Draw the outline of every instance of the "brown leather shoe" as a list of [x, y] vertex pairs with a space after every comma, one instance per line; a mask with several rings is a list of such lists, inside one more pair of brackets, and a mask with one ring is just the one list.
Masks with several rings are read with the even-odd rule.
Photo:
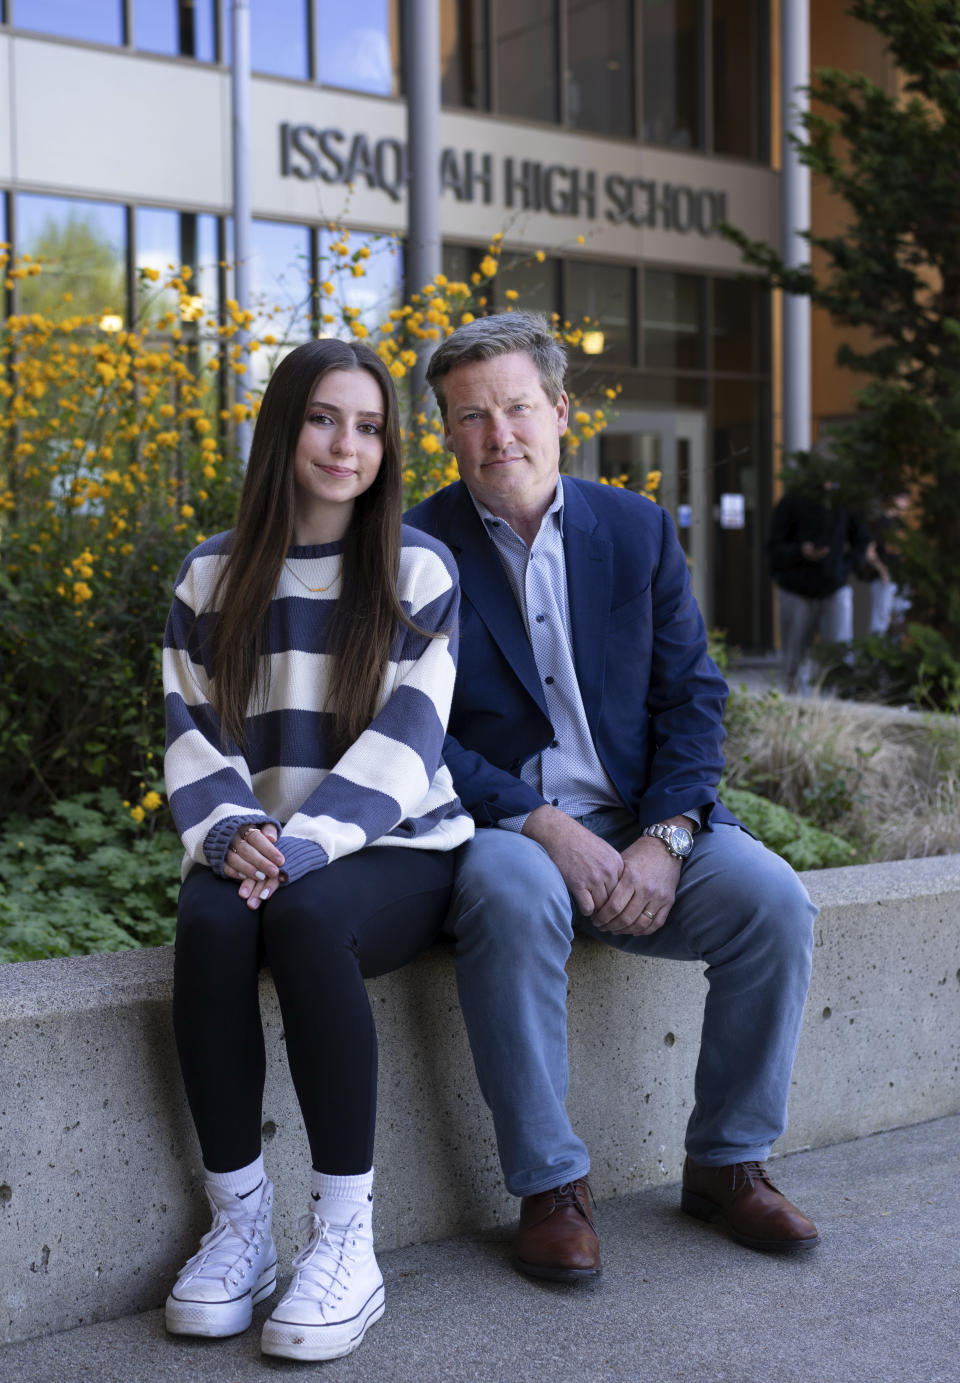
[[592, 1199], [587, 1177], [522, 1199], [518, 1240], [518, 1268], [528, 1275], [551, 1280], [571, 1282], [598, 1276], [601, 1271], [598, 1239], [591, 1215]]
[[810, 1248], [819, 1242], [818, 1230], [773, 1184], [764, 1165], [754, 1161], [718, 1167], [701, 1166], [687, 1158], [684, 1166], [681, 1210], [699, 1219], [723, 1224], [736, 1241], [749, 1247], [762, 1250], [784, 1251]]

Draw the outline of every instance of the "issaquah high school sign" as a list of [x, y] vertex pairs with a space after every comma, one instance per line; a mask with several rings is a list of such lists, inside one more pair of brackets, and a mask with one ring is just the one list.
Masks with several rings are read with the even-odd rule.
[[[441, 190], [461, 202], [501, 203], [505, 208], [589, 220], [603, 218], [612, 223], [710, 236], [718, 223], [727, 219], [727, 191], [609, 172], [601, 178], [594, 169], [447, 147], [441, 152]], [[354, 184], [361, 181], [399, 202], [410, 177], [406, 143], [390, 136], [373, 140], [360, 131], [351, 135], [340, 128], [284, 123], [280, 125], [280, 175], [305, 180], [317, 179], [330, 184]]]

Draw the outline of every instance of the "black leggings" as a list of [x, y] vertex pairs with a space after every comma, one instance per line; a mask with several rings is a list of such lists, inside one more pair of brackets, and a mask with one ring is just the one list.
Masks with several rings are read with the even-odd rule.
[[377, 1036], [363, 978], [388, 973], [413, 959], [433, 942], [448, 910], [455, 853], [372, 846], [284, 886], [255, 911], [238, 898], [238, 883], [221, 879], [205, 868], [194, 868], [180, 891], [175, 957], [174, 1028], [183, 1078], [207, 1171], [225, 1172], [250, 1164], [260, 1154], [265, 1053], [258, 994], [258, 970], [264, 958], [271, 969], [281, 1008], [289, 1063], [316, 1170], [341, 1175], [365, 1173], [373, 1163], [377, 1070]]

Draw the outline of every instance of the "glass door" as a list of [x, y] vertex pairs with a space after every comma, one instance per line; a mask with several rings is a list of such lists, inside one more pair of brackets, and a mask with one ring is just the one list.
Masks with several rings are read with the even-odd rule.
[[671, 515], [688, 560], [692, 589], [709, 628], [713, 612], [709, 574], [711, 533], [706, 471], [706, 413], [694, 410], [655, 410], [622, 408], [603, 432], [583, 444], [580, 454], [580, 473], [587, 479], [621, 480], [629, 489], [641, 490], [650, 471], [660, 471], [657, 500]]

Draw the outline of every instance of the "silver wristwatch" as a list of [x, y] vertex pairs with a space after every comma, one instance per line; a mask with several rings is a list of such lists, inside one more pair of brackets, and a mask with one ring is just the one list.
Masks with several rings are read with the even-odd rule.
[[671, 855], [678, 859], [685, 859], [690, 853], [693, 847], [693, 836], [691, 832], [683, 827], [659, 823], [644, 828], [641, 834], [658, 838], [662, 841]]

